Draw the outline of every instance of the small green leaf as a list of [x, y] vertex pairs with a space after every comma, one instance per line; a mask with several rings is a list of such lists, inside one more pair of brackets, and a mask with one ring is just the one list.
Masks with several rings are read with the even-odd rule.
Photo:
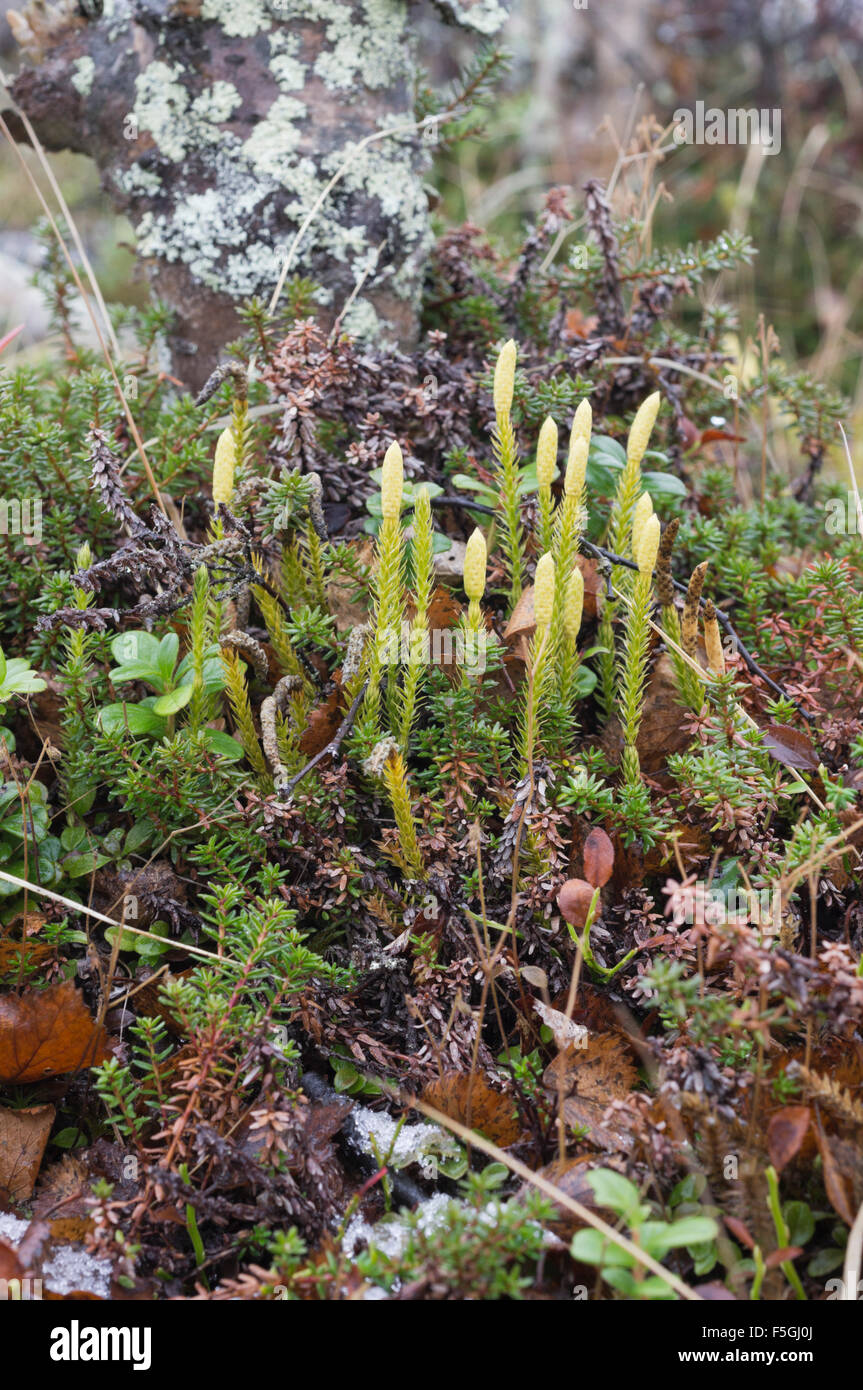
[[97, 721], [106, 733], [114, 733], [128, 729], [133, 736], [148, 735], [163, 735], [165, 731], [165, 719], [156, 714], [151, 707], [143, 704], [131, 704], [119, 703], [104, 707], [98, 714]]
[[62, 1149], [71, 1149], [81, 1147], [87, 1143], [86, 1135], [77, 1127], [72, 1126], [63, 1129], [51, 1138], [51, 1143]]
[[111, 642], [111, 652], [118, 664], [140, 663], [151, 669], [156, 669], [159, 646], [159, 640], [146, 630], [119, 633]]
[[158, 671], [166, 685], [171, 683], [177, 659], [179, 648], [179, 638], [176, 632], [169, 632], [160, 640], [157, 656], [156, 664]]
[[110, 861], [111, 856], [88, 849], [79, 853], [73, 853], [66, 856], [61, 862], [61, 868], [64, 876], [70, 878], [78, 878], [90, 874]]
[[613, 1170], [609, 1169], [597, 1169], [587, 1175], [587, 1179], [594, 1192], [599, 1205], [610, 1208], [625, 1217], [638, 1212], [641, 1204], [640, 1195], [637, 1188], [632, 1182]]
[[135, 951], [139, 939], [134, 933], [115, 927], [108, 927], [105, 931], [105, 938], [113, 948], [116, 944], [119, 936], [120, 940], [119, 949], [125, 951]]
[[634, 1263], [634, 1257], [627, 1251], [616, 1245], [596, 1229], [586, 1229], [576, 1233], [572, 1240], [570, 1248], [573, 1258], [581, 1262], [594, 1265], [628, 1267]]
[[141, 849], [151, 838], [155, 827], [148, 819], [142, 819], [134, 824], [127, 832], [123, 848], [124, 855], [130, 855]]
[[844, 1251], [837, 1247], [828, 1247], [818, 1252], [809, 1262], [807, 1266], [807, 1274], [813, 1278], [819, 1278], [831, 1273], [836, 1269], [842, 1266], [844, 1259]]
[[811, 1209], [807, 1203], [800, 1201], [790, 1201], [783, 1206], [783, 1214], [789, 1230], [789, 1245], [804, 1247], [811, 1240], [815, 1230], [815, 1221]]
[[577, 669], [575, 684], [575, 697], [582, 700], [592, 693], [597, 683], [597, 674], [589, 667], [583, 664]]
[[181, 686], [157, 699], [152, 707], [155, 714], [169, 716], [177, 712], [188, 704], [195, 688], [190, 684]]
[[236, 762], [242, 759], [244, 755], [242, 747], [234, 738], [222, 731], [204, 727], [199, 731], [199, 735], [213, 752], [230, 762]]
[[642, 1240], [645, 1248], [659, 1258], [672, 1249], [687, 1246], [699, 1245], [714, 1240], [718, 1233], [717, 1223], [713, 1218], [690, 1216], [671, 1223], [657, 1222], [645, 1223], [641, 1230]]
[[674, 474], [663, 472], [647, 472], [642, 475], [643, 486], [653, 497], [665, 495], [665, 496], [686, 497], [688, 493], [688, 489], [681, 479]]
[[82, 842], [86, 840], [87, 832], [87, 827], [83, 825], [65, 826], [60, 836], [61, 845], [66, 852], [70, 852], [76, 849]]

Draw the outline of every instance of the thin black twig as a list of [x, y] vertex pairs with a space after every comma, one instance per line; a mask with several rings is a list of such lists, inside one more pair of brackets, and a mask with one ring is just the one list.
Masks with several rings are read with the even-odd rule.
[[365, 694], [368, 683], [367, 680], [359, 690], [332, 740], [321, 750], [291, 779], [279, 787], [279, 800], [285, 802], [290, 800], [298, 783], [327, 756], [335, 756], [345, 738], [352, 728], [361, 702]]

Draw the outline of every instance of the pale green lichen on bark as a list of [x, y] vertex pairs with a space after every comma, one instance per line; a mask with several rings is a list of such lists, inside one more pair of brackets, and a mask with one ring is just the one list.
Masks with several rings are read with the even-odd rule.
[[[146, 162], [114, 175], [116, 184], [131, 200], [159, 198], [155, 206], [138, 213], [137, 230], [141, 255], [184, 265], [202, 285], [237, 299], [272, 291], [297, 227], [317, 208], [290, 269], [323, 281], [315, 297], [320, 305], [340, 310], [354, 285], [369, 277], [345, 316], [345, 326], [362, 337], [385, 341], [390, 325], [381, 319], [373, 298], [379, 290], [406, 303], [417, 301], [423, 261], [431, 244], [427, 199], [421, 176], [429, 154], [412, 131], [363, 145], [366, 136], [408, 123], [415, 72], [406, 0], [203, 0], [200, 18], [240, 42], [262, 34], [273, 96], [264, 115], [253, 124], [244, 118], [241, 93], [229, 82], [217, 80], [200, 92], [201, 73], [187, 69], [169, 35], [137, 79], [133, 115], [140, 130], [151, 135], [163, 167], [148, 153]], [[495, 0], [480, 0], [474, 7], [456, 6], [459, 22], [486, 33], [497, 27], [503, 12]], [[323, 116], [300, 98], [316, 88], [315, 78], [336, 95]], [[363, 95], [372, 92], [387, 92], [383, 115]], [[186, 166], [176, 179], [168, 176], [164, 161]], [[385, 230], [389, 250], [378, 266], [377, 249]], [[320, 202], [332, 176], [339, 174], [337, 186]], [[320, 272], [326, 265], [342, 267], [336, 275]], [[255, 86], [256, 103], [268, 88]]]
[[271, 105], [265, 119], [256, 125], [252, 134], [243, 144], [242, 153], [256, 173], [282, 181], [282, 175], [287, 169], [288, 157], [293, 155], [302, 137], [302, 132], [297, 122], [307, 115], [307, 104], [292, 96], [280, 95]]
[[407, 79], [412, 72], [409, 50], [405, 41], [406, 7], [402, 0], [363, 0], [360, 14], [356, 15], [351, 6], [319, 0], [321, 10], [335, 11], [326, 26], [325, 33], [330, 47], [319, 55], [315, 63], [315, 73], [332, 89], [349, 89], [359, 81], [372, 90], [389, 87]]
[[76, 59], [73, 64], [73, 74], [70, 80], [72, 85], [81, 96], [88, 96], [91, 92], [95, 76], [95, 61], [90, 57], [86, 55]]
[[479, 0], [473, 4], [462, 4], [457, 0], [447, 0], [443, 7], [459, 25], [487, 36], [497, 33], [501, 29], [507, 18], [507, 10], [496, 0]]
[[359, 340], [369, 342], [386, 340], [386, 331], [373, 305], [368, 299], [358, 296], [343, 315], [342, 324], [343, 330]]
[[178, 164], [195, 148], [217, 144], [225, 137], [221, 126], [242, 103], [238, 90], [228, 82], [218, 81], [193, 98], [181, 80], [186, 71], [181, 63], [169, 64], [156, 59], [136, 78], [136, 99], [133, 114], [139, 128], [151, 134], [160, 152]]
[[301, 46], [299, 36], [284, 30], [278, 30], [271, 33], [269, 40], [271, 56], [270, 69], [281, 90], [288, 93], [303, 89], [307, 79], [307, 67], [297, 56]]
[[230, 36], [242, 38], [252, 37], [263, 30], [269, 30], [272, 26], [272, 19], [263, 0], [203, 0], [201, 16], [205, 20], [214, 20], [220, 23], [225, 33]]

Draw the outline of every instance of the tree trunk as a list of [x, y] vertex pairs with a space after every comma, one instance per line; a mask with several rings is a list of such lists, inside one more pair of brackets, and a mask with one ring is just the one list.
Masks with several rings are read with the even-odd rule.
[[[363, 138], [412, 120], [414, 66], [407, 4], [402, 0], [104, 0], [103, 13], [87, 20], [80, 10], [98, 11], [98, 0], [32, 1], [9, 19], [26, 61], [12, 91], [48, 149], [70, 148], [94, 157], [112, 203], [131, 218], [155, 294], [175, 311], [171, 348], [174, 372], [193, 388], [207, 377], [225, 342], [238, 335], [237, 304], [253, 296], [269, 300], [295, 233], [332, 177], [350, 157], [348, 169], [326, 198], [290, 264], [290, 271], [316, 281], [321, 319], [331, 323], [360, 285], [343, 321], [347, 329], [370, 340], [408, 345], [416, 334], [419, 292], [430, 236], [423, 172], [428, 158], [420, 135], [413, 130], [357, 148]], [[452, 21], [491, 34], [506, 16], [496, 0], [444, 0]]]

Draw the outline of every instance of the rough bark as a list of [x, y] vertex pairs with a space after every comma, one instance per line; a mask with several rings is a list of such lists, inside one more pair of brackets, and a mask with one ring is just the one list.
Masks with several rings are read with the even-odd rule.
[[[411, 120], [414, 69], [408, 6], [405, 0], [104, 0], [103, 14], [86, 20], [75, 0], [31, 0], [23, 12], [9, 17], [25, 61], [12, 92], [48, 149], [70, 148], [94, 157], [110, 200], [132, 220], [155, 293], [175, 310], [171, 347], [174, 372], [193, 387], [205, 380], [225, 341], [238, 334], [237, 304], [253, 296], [270, 297], [294, 234], [329, 180], [365, 137]], [[322, 320], [334, 319], [360, 281], [362, 285], [345, 318], [345, 326], [364, 338], [407, 345], [415, 334], [418, 297], [429, 240], [428, 206], [423, 181], [427, 150], [415, 131], [376, 142], [358, 152], [303, 239], [290, 270], [316, 281]], [[451, 21], [487, 35], [497, 31], [505, 15], [497, 0], [439, 0]]]

